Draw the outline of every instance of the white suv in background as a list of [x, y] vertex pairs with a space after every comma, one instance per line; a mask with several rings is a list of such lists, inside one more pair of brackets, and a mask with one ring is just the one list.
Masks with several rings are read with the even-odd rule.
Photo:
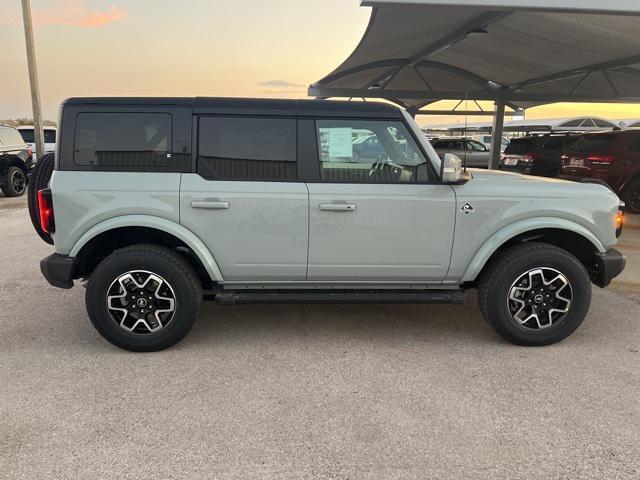
[[[43, 127], [44, 133], [44, 154], [55, 152], [57, 132], [56, 127], [46, 126]], [[19, 126], [17, 128], [25, 142], [33, 151], [34, 161], [36, 158], [35, 137], [34, 130], [34, 126]]]

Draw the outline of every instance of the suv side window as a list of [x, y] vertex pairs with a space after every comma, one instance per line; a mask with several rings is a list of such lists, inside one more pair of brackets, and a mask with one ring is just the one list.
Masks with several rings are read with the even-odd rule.
[[333, 183], [412, 183], [429, 181], [430, 171], [426, 159], [402, 122], [394, 121], [364, 120], [319, 120], [316, 122], [319, 150], [321, 181]]
[[115, 169], [162, 167], [169, 167], [171, 163], [171, 148], [172, 120], [170, 114], [158, 113], [78, 113], [76, 124], [74, 154], [74, 164], [80, 166], [111, 167]]
[[199, 117], [197, 172], [204, 178], [210, 180], [280, 181], [289, 181], [297, 179], [296, 151], [297, 147], [297, 127], [295, 119], [240, 117]]
[[471, 151], [484, 152], [487, 150], [486, 147], [478, 142], [472, 140], [468, 140], [470, 141], [467, 141], [467, 149]]
[[44, 130], [44, 143], [56, 143], [56, 131], [54, 130]]

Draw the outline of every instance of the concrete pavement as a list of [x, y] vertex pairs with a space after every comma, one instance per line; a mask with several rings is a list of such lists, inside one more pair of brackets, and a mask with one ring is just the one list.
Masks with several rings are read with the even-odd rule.
[[224, 307], [207, 303], [192, 332], [177, 347], [154, 354], [132, 354], [111, 346], [94, 331], [86, 317], [82, 287], [66, 291], [48, 286], [38, 271], [38, 260], [52, 250], [33, 233], [23, 199], [0, 198], [0, 479], [66, 478], [119, 479], [251, 479], [256, 478], [301, 479], [481, 478], [502, 479], [640, 479], [640, 228], [627, 228], [621, 243], [631, 262], [625, 276], [609, 290], [594, 289], [593, 307], [581, 328], [564, 342], [545, 348], [520, 348], [504, 342], [482, 320], [474, 300], [465, 306], [258, 306]]

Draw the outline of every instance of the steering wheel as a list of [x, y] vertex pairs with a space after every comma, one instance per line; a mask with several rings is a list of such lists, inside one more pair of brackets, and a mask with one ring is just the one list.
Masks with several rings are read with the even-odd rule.
[[395, 180], [399, 179], [402, 173], [403, 168], [399, 165], [395, 164], [388, 156], [385, 160], [382, 155], [378, 155], [375, 162], [371, 166], [369, 173], [369, 177], [380, 176], [384, 178], [389, 174], [391, 174]]

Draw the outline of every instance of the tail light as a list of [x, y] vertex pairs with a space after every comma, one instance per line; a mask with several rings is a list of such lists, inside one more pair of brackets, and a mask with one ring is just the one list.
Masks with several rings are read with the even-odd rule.
[[524, 163], [532, 163], [541, 156], [538, 153], [534, 152], [530, 152], [521, 156], [520, 161]]
[[50, 234], [55, 233], [55, 225], [54, 214], [51, 190], [47, 188], [48, 189], [42, 189], [38, 191], [38, 205], [39, 209], [40, 225], [43, 231]]
[[607, 165], [611, 164], [614, 160], [614, 156], [610, 155], [609, 155], [590, 154], [587, 158], [587, 160], [593, 164], [600, 165]]

